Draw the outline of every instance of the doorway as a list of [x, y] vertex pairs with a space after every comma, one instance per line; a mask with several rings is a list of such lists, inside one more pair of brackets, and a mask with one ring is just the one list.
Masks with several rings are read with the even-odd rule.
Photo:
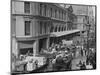
[[39, 51], [40, 53], [41, 49], [46, 49], [47, 47], [47, 38], [42, 38], [44, 39], [39, 39]]

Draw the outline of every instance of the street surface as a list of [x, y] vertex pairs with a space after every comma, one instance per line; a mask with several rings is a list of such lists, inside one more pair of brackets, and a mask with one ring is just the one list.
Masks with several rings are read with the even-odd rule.
[[80, 49], [77, 49], [76, 51], [76, 55], [74, 59], [72, 61], [72, 65], [71, 69], [74, 70], [80, 69], [81, 68], [76, 65], [79, 64], [80, 61], [85, 62], [86, 62], [86, 57], [84, 52], [82, 57], [80, 51]]

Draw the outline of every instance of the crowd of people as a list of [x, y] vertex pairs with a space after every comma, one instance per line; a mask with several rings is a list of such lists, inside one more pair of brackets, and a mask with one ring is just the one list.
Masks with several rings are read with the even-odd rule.
[[[93, 47], [91, 50], [91, 48], [88, 50], [82, 46], [76, 45], [75, 44], [67, 45], [60, 42], [59, 44], [54, 44], [54, 43], [46, 50], [42, 50], [45, 52], [43, 53], [51, 54], [51, 60], [50, 58], [51, 63], [53, 66], [53, 71], [66, 70], [72, 70], [71, 67], [72, 67], [71, 60], [74, 60], [72, 59], [77, 58], [77, 54], [78, 56], [79, 54], [79, 57], [86, 57], [86, 61], [82, 61], [80, 60], [79, 64], [77, 64], [79, 68], [80, 66], [80, 70], [93, 69], [97, 68], [96, 67], [96, 58], [94, 50], [95, 52], [95, 48], [93, 51]], [[79, 53], [78, 55], [77, 52], [78, 49], [80, 49], [79, 52]], [[69, 58], [70, 60], [70, 61], [68, 60]], [[70, 63], [67, 62], [69, 61]]]
[[96, 53], [94, 48], [89, 48], [89, 50], [88, 50], [85, 48], [81, 48], [80, 54], [82, 55], [80, 56], [86, 57], [86, 60], [84, 61], [80, 60], [79, 64], [76, 65], [81, 68], [80, 69], [80, 70], [93, 69], [97, 68], [96, 67]]
[[[73, 70], [71, 69], [72, 65], [72, 60], [75, 58], [77, 58], [77, 55], [79, 55], [82, 57], [86, 56], [84, 57], [86, 57], [86, 62], [80, 60], [80, 62], [76, 65], [81, 68], [80, 69], [80, 70], [93, 69], [97, 68], [96, 67], [96, 52], [92, 49], [88, 50], [82, 46], [74, 45], [76, 44], [69, 44], [71, 45], [67, 44], [63, 44], [63, 42], [58, 42], [60, 43], [52, 43], [50, 47], [47, 49], [43, 49], [43, 47], [40, 53], [41, 54], [43, 54], [47, 59], [47, 64], [48, 64], [47, 67], [49, 68], [45, 68], [48, 69], [45, 71], [58, 71], [69, 70]], [[30, 62], [29, 59], [27, 63], [24, 63], [23, 68], [22, 72], [23, 71], [32, 71], [32, 70], [37, 68], [38, 64], [39, 63], [32, 60]], [[24, 60], [26, 58], [22, 56], [20, 59], [20, 60]], [[78, 54], [77, 54], [77, 50], [80, 49], [79, 52], [79, 54]], [[28, 55], [26, 56], [30, 55], [29, 51], [26, 55]], [[49, 65], [53, 66], [51, 67], [52, 68], [48, 67]], [[17, 60], [13, 57], [14, 60], [13, 61]], [[88, 54], [88, 51], [90, 51], [89, 52]], [[50, 69], [52, 70], [47, 70]]]
[[49, 65], [52, 65], [52, 69], [51, 68], [47, 68], [52, 70], [49, 70], [51, 71], [55, 71], [64, 70], [68, 70], [66, 69], [71, 70], [71, 61], [75, 56], [75, 49], [76, 49], [75, 45], [71, 44], [70, 45], [64, 44], [61, 42], [60, 43], [56, 44], [58, 43], [54, 44], [56, 43], [52, 43], [50, 47], [47, 49], [42, 49], [41, 51], [41, 55], [43, 52], [44, 56], [46, 54], [48, 55], [46, 56], [49, 62]]

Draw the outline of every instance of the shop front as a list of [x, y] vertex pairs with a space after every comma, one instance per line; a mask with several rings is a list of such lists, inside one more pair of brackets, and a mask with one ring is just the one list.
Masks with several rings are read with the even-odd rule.
[[25, 55], [36, 56], [38, 53], [38, 41], [36, 40], [32, 40], [28, 41], [18, 41], [18, 48], [19, 52], [18, 50], [19, 57], [21, 55]]
[[[39, 55], [38, 51], [40, 50], [38, 50], [39, 44], [38, 40], [39, 41], [38, 39], [34, 40], [26, 40], [22, 41], [24, 40], [17, 41], [18, 47], [17, 45], [18, 51], [17, 49], [18, 54], [18, 58], [15, 63], [17, 65], [13, 65], [15, 66], [15, 71], [19, 72], [26, 71], [30, 71], [30, 70], [26, 68], [30, 67], [31, 64], [33, 64], [33, 66], [34, 66], [32, 70], [37, 70], [35, 69], [39, 68], [44, 65], [46, 64], [46, 60], [45, 57], [41, 56], [37, 56]], [[45, 47], [44, 44], [46, 45], [45, 40], [44, 42], [45, 38], [43, 41], [43, 46], [41, 47]], [[32, 61], [31, 63], [29, 62]], [[37, 64], [37, 68], [36, 67]]]
[[48, 42], [49, 44], [48, 39], [49, 38], [41, 38], [43, 39], [39, 39], [39, 51], [40, 53], [42, 49], [47, 49], [48, 47]]

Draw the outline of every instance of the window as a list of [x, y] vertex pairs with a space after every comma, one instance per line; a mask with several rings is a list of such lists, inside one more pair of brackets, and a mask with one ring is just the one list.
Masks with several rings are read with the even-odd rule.
[[52, 7], [50, 10], [51, 14], [50, 12], [50, 17], [52, 17]]
[[59, 20], [60, 18], [60, 10], [59, 12]]
[[60, 25], [58, 31], [60, 32]]
[[44, 26], [44, 33], [46, 33], [46, 26], [47, 28], [46, 24], [47, 24], [45, 21]]
[[64, 13], [64, 20], [66, 20], [66, 13]]
[[42, 4], [40, 4], [40, 15], [42, 15]]
[[62, 10], [61, 17], [63, 21], [63, 12]]
[[50, 32], [53, 32], [54, 29], [53, 25], [50, 29]]
[[62, 20], [64, 20], [64, 11], [62, 14]]
[[64, 28], [64, 31], [66, 31], [66, 25]]
[[44, 6], [44, 16], [46, 16], [46, 8], [47, 8], [45, 4]]
[[62, 26], [62, 30], [63, 32], [63, 28]]
[[30, 21], [25, 21], [25, 35], [30, 35]]
[[42, 28], [43, 24], [40, 20], [40, 34], [42, 34]]
[[57, 10], [55, 10], [55, 18], [57, 18]]
[[26, 13], [30, 13], [30, 3], [29, 2], [25, 2], [24, 5], [24, 12]]
[[12, 16], [12, 20], [11, 31], [12, 35], [15, 35], [16, 29], [16, 18], [13, 18]]
[[55, 32], [57, 32], [57, 25], [55, 28]]

